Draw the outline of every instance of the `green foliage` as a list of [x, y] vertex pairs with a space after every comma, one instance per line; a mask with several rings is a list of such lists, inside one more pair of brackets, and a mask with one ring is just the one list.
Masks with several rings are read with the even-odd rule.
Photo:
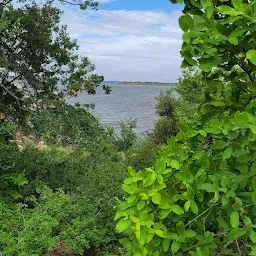
[[180, 96], [176, 100], [176, 105], [175, 112], [178, 120], [180, 124], [184, 123], [188, 126], [194, 125], [198, 122], [200, 118], [200, 114], [198, 113], [198, 109], [204, 97], [203, 87], [204, 81], [203, 75], [200, 71], [191, 69], [184, 69], [183, 73], [181, 78], [179, 78], [179, 82], [177, 86], [174, 90]]
[[149, 166], [153, 166], [158, 152], [160, 148], [160, 146], [156, 144], [154, 139], [152, 139], [152, 135], [150, 134], [136, 141], [136, 142], [132, 147], [127, 150], [126, 155], [125, 153], [127, 160], [126, 158], [127, 165], [131, 166], [136, 169], [141, 170]]
[[37, 4], [33, 1], [13, 7], [11, 3], [6, 5], [0, 4], [0, 16], [1, 20], [0, 33], [0, 41], [2, 42], [0, 46], [0, 103], [0, 111], [6, 115], [8, 119], [16, 120], [18, 118], [21, 120], [23, 116], [28, 114], [28, 111], [33, 111], [34, 105], [38, 104], [41, 106], [47, 105], [49, 101], [69, 95], [76, 95], [78, 91], [84, 89], [88, 91], [93, 90], [103, 81], [103, 77], [93, 73], [95, 67], [90, 62], [87, 57], [80, 57], [77, 51], [78, 47], [77, 42], [69, 38], [65, 26], [60, 26], [61, 11], [53, 6], [47, 1], [42, 5]]
[[17, 255], [21, 256], [32, 255], [38, 256], [45, 255], [49, 255], [49, 251], [50, 251], [55, 247], [56, 239], [51, 236], [53, 230], [58, 224], [57, 220], [54, 217], [44, 213], [40, 206], [32, 210], [21, 204], [12, 209], [2, 203], [0, 205], [0, 223], [1, 227], [0, 232], [0, 251], [2, 255]]
[[161, 117], [155, 122], [151, 135], [154, 140], [155, 140], [156, 144], [161, 144], [166, 143], [168, 139], [172, 136], [176, 135], [178, 129], [176, 112], [175, 112], [177, 103], [175, 98], [173, 89], [170, 89], [164, 92], [162, 90], [159, 95], [155, 98], [157, 99], [156, 110], [157, 114]]
[[120, 122], [120, 129], [121, 127], [120, 135], [117, 136], [116, 141], [117, 146], [120, 151], [125, 151], [132, 146], [135, 142], [137, 137], [135, 131], [134, 133], [134, 128], [136, 128], [136, 120], [128, 120]]
[[[2, 184], [0, 192], [1, 202], [5, 202], [2, 209], [10, 213], [8, 224], [10, 233], [4, 240], [6, 229], [0, 236], [0, 242], [4, 255], [33, 255], [45, 255], [51, 251], [58, 241], [64, 241], [66, 246], [71, 249], [79, 255], [83, 255], [84, 251], [90, 251], [95, 255], [106, 255], [110, 252], [119, 251], [118, 236], [115, 232], [114, 215], [114, 207], [117, 197], [122, 197], [122, 193], [120, 186], [121, 181], [125, 178], [124, 165], [120, 162], [119, 157], [114, 145], [107, 141], [106, 137], [94, 142], [89, 142], [82, 148], [74, 149], [70, 147], [50, 146], [42, 151], [28, 147], [20, 152], [16, 145], [0, 144], [0, 167]], [[22, 223], [16, 224], [24, 216], [27, 227]], [[18, 206], [20, 201], [26, 203], [21, 210]], [[0, 217], [0, 222], [6, 221], [4, 213]]]
[[6, 202], [13, 203], [22, 198], [21, 191], [21, 187], [26, 184], [28, 183], [28, 181], [25, 177], [24, 174], [25, 170], [23, 169], [19, 169], [19, 172], [16, 172], [16, 165], [14, 159], [17, 159], [19, 156], [19, 151], [17, 145], [10, 144], [6, 144], [2, 142], [0, 142], [0, 176], [1, 180], [0, 199], [1, 202]]
[[154, 124], [154, 128], [152, 132], [152, 136], [157, 144], [162, 144], [166, 143], [169, 138], [176, 135], [178, 130], [177, 123], [177, 122], [175, 119], [166, 117], [161, 117], [161, 118], [157, 120], [158, 121]]
[[161, 117], [167, 117], [172, 118], [174, 117], [175, 109], [175, 100], [172, 89], [170, 89], [166, 91], [161, 91], [159, 95], [155, 98], [157, 99], [156, 110], [157, 114]]
[[14, 122], [5, 120], [0, 120], [0, 140], [5, 141], [7, 141], [13, 139], [17, 128], [17, 126]]
[[23, 131], [27, 134], [34, 135], [37, 139], [42, 139], [48, 143], [54, 143], [58, 142], [63, 145], [80, 144], [84, 141], [91, 139], [97, 139], [100, 135], [104, 134], [103, 127], [99, 124], [98, 120], [89, 113], [82, 107], [77, 107], [69, 105], [64, 102], [60, 101], [54, 101], [46, 107], [48, 108], [44, 108], [40, 105], [36, 111], [36, 115], [30, 115], [27, 119], [25, 124], [23, 127]]
[[156, 99], [158, 100], [156, 107], [157, 113], [161, 118], [154, 124], [154, 128], [152, 132], [152, 136], [156, 142], [161, 144], [166, 143], [169, 138], [176, 135], [178, 131], [180, 125], [180, 128], [185, 125], [187, 127], [197, 123], [199, 120], [198, 108], [203, 99], [204, 94], [202, 90], [203, 78], [201, 71], [190, 69], [183, 70], [183, 74], [178, 83], [174, 88], [171, 88], [164, 92], [162, 90], [160, 94]]
[[[188, 254], [193, 256], [206, 255], [255, 255], [256, 249], [255, 228], [256, 190], [255, 164], [256, 118], [255, 100], [256, 94], [254, 77], [254, 52], [255, 42], [255, 1], [219, 1], [199, 0], [197, 1], [185, 1], [184, 15], [180, 19], [180, 26], [184, 30], [182, 52], [184, 58], [183, 66], [189, 66], [198, 64], [202, 71], [204, 99], [200, 106], [200, 120], [188, 129], [182, 129], [176, 136], [171, 138], [161, 152], [156, 160], [153, 168], [148, 168], [144, 171], [139, 171], [129, 168], [129, 177], [124, 181], [123, 189], [126, 193], [125, 200], [119, 201], [115, 220], [119, 220], [116, 227], [117, 231], [126, 233], [130, 239], [119, 241], [129, 251], [129, 255], [147, 255], [158, 256], [166, 254], [180, 256]], [[171, 1], [179, 4], [184, 1]]]

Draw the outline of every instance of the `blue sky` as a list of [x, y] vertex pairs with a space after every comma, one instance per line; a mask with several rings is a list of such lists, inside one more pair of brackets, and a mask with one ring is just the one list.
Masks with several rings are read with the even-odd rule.
[[83, 11], [75, 7], [68, 5], [61, 5], [64, 11], [62, 23], [66, 24], [71, 37], [76, 38], [80, 46], [80, 54], [89, 57], [91, 61], [95, 64], [97, 73], [104, 76], [105, 80], [128, 81], [148, 81], [175, 82], [181, 73], [180, 67], [181, 59], [179, 51], [182, 43], [181, 37], [182, 33], [178, 25], [178, 19], [181, 14], [181, 5], [175, 5], [167, 0], [98, 0], [100, 3], [98, 11]]
[[100, 9], [109, 10], [136, 10], [149, 11], [147, 10], [155, 11], [159, 11], [170, 12], [174, 10], [181, 9], [181, 5], [176, 5], [172, 4], [169, 0], [115, 0], [117, 1], [112, 1], [105, 3], [100, 3]]

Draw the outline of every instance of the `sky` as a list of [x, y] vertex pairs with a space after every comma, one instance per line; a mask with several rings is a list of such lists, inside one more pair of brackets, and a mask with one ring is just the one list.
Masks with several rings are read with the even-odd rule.
[[178, 19], [181, 13], [182, 6], [173, 4], [167, 0], [98, 0], [100, 8], [96, 11], [91, 10], [85, 11], [81, 10], [76, 6], [66, 4], [61, 6], [63, 12], [62, 23], [67, 25], [67, 29], [71, 37], [77, 39], [80, 49], [80, 54], [89, 57], [91, 61], [96, 67], [96, 73], [104, 76], [106, 81], [141, 81], [176, 82], [181, 73], [180, 65], [181, 61], [180, 52], [182, 41], [181, 37], [182, 33], [178, 25]]

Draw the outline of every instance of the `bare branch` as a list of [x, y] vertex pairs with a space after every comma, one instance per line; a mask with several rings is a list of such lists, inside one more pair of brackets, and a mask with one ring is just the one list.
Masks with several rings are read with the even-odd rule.
[[1, 2], [3, 1], [0, 0], [1, 1], [0, 4], [1, 5], [9, 5], [7, 4], [11, 3], [12, 0], [5, 1]]
[[2, 84], [0, 84], [0, 87], [15, 99], [15, 100], [21, 102], [19, 101], [24, 101], [18, 97], [7, 88]]

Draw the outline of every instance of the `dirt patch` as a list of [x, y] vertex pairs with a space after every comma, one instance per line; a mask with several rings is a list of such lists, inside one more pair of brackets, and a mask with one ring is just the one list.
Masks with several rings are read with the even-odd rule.
[[57, 243], [57, 245], [56, 249], [53, 250], [50, 254], [50, 256], [76, 256], [76, 255], [71, 249], [67, 248], [64, 241], [61, 241]]

